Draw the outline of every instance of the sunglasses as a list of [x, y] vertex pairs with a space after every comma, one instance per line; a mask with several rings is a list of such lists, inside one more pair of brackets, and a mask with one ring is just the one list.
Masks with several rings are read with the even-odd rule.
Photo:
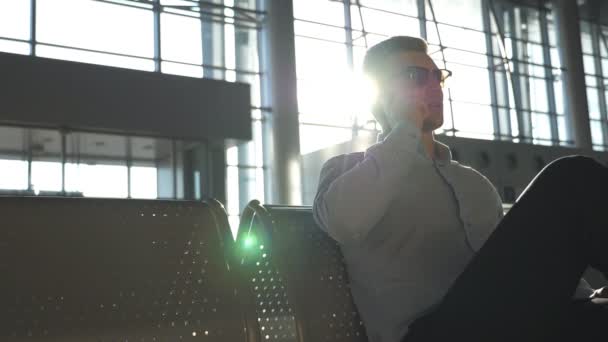
[[421, 67], [417, 67], [411, 66], [412, 67], [407, 67], [401, 70], [394, 75], [394, 79], [395, 78], [406, 81], [415, 85], [418, 87], [423, 87], [427, 85], [430, 79], [431, 81], [438, 82], [441, 87], [444, 87], [446, 79], [452, 76], [452, 71], [445, 69], [434, 69], [432, 70]]

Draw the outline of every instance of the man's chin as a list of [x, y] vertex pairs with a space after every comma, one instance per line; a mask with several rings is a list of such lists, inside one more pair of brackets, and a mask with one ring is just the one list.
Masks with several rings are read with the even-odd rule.
[[443, 119], [439, 119], [441, 120], [434, 121], [426, 120], [424, 121], [422, 131], [425, 132], [430, 132], [434, 131], [439, 128], [443, 125]]

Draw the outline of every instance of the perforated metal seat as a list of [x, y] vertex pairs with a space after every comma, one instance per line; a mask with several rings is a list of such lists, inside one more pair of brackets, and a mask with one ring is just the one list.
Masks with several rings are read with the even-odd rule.
[[233, 277], [230, 273], [226, 251], [232, 241], [226, 219], [208, 204], [199, 202], [66, 198], [28, 198], [0, 197], [0, 212], [2, 224], [0, 236], [0, 341], [248, 341], [245, 316]]
[[[252, 201], [242, 215], [237, 242], [239, 254], [237, 256], [242, 266], [243, 276], [248, 278], [257, 301], [259, 322], [263, 340], [276, 341], [367, 341], [365, 330], [351, 296], [346, 268], [338, 244], [317, 226], [313, 219], [311, 207], [262, 206], [256, 201]], [[278, 316], [284, 320], [274, 320]], [[283, 334], [277, 332], [289, 332]]]

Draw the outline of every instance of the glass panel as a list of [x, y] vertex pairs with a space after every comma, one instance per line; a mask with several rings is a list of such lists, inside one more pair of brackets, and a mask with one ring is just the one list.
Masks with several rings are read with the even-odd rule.
[[66, 191], [75, 192], [82, 192], [84, 196], [91, 197], [103, 197], [126, 198], [128, 194], [128, 182], [127, 167], [120, 165], [88, 164], [78, 164], [68, 163], [66, 166]]
[[[299, 78], [304, 78], [308, 79], [313, 78], [319, 80], [331, 79], [336, 77], [336, 75], [344, 75], [349, 71], [346, 61], [346, 46], [341, 44], [332, 43], [299, 37], [296, 37], [295, 41], [296, 51], [296, 64], [297, 74]], [[319, 53], [321, 51], [324, 53]]]
[[550, 52], [551, 63], [554, 68], [560, 68], [561, 66], [561, 59], [559, 51], [557, 48], [552, 48], [551, 47]]
[[11, 38], [28, 40], [30, 37], [30, 20], [31, 16], [30, 11], [30, 1], [26, 0], [2, 0], [0, 3], [0, 37], [4, 37]]
[[[429, 42], [433, 44], [439, 44], [439, 37], [443, 45], [450, 47], [481, 53], [486, 53], [485, 35], [484, 33], [466, 29], [453, 27], [446, 25], [440, 24], [438, 25], [440, 37], [434, 36], [430, 34], [428, 36]], [[431, 22], [427, 22], [427, 33], [436, 32], [435, 25]]]
[[581, 28], [581, 39], [582, 51], [585, 53], [593, 53], [591, 34], [591, 24], [587, 22], [581, 21], [580, 30]]
[[604, 143], [602, 128], [601, 121], [592, 120], [591, 119], [590, 124], [592, 139], [592, 143], [595, 145], [603, 145]]
[[608, 59], [604, 58], [602, 58], [601, 61], [602, 73], [604, 74], [602, 75], [604, 78], [608, 78]]
[[39, 191], [62, 191], [62, 167], [61, 162], [35, 161], [32, 164], [32, 188], [36, 193]]
[[599, 104], [599, 94], [598, 89], [589, 87], [587, 87], [587, 95], [588, 103], [589, 117], [592, 119], [600, 119], [601, 114]]
[[9, 127], [0, 126], [0, 190], [26, 190], [28, 187], [28, 180], [27, 149], [27, 134], [26, 129], [8, 126]]
[[296, 35], [299, 35], [324, 39], [330, 40], [338, 42], [345, 42], [345, 31], [343, 28], [339, 28], [323, 25], [307, 22], [298, 20], [294, 20], [294, 30]]
[[238, 171], [238, 167], [234, 166], [228, 166], [227, 169], [226, 187], [227, 191], [227, 204], [226, 209], [229, 215], [240, 215], [239, 204], [239, 186]]
[[32, 129], [28, 129], [26, 136], [31, 149], [32, 159], [32, 188], [36, 193], [39, 191], [52, 191], [57, 192], [62, 190], [62, 175], [61, 152], [61, 136], [59, 131], [54, 130]]
[[261, 167], [264, 165], [263, 160], [263, 137], [262, 122], [256, 119], [253, 123], [253, 134], [254, 152], [254, 156], [255, 166]]
[[[415, 16], [419, 15], [418, 14], [417, 4], [416, 0], [361, 0], [360, 3], [364, 6], [381, 9], [393, 12]], [[356, 12], [353, 12], [353, 17]]]
[[[246, 9], [255, 10], [256, 8], [256, 0], [234, 0], [234, 4], [233, 5], [238, 8], [242, 8]], [[228, 5], [228, 4], [229, 3], [225, 4]]]
[[146, 71], [154, 71], [155, 68], [154, 61], [140, 58], [111, 55], [103, 53], [85, 51], [49, 46], [38, 44], [36, 50], [36, 56], [45, 57], [72, 61], [96, 64], [134, 69]]
[[[522, 36], [527, 38], [527, 40], [538, 43], [542, 42], [542, 38], [541, 33], [539, 17], [539, 11], [531, 8], [526, 8], [525, 11], [527, 19], [527, 23], [522, 24]], [[524, 12], [523, 8], [521, 12]]]
[[594, 57], [589, 55], [583, 55], [584, 69], [585, 73], [590, 75], [594, 75], [596, 74], [595, 63]]
[[557, 118], [558, 129], [559, 139], [561, 141], [565, 141], [569, 140], [569, 132], [568, 134], [565, 117], [566, 116], [560, 115]]
[[[491, 100], [489, 78], [489, 73], [487, 69], [466, 66], [449, 62], [446, 67], [454, 73], [447, 85], [450, 89], [453, 99], [461, 101], [485, 104], [491, 104]], [[447, 96], [447, 92], [445, 90], [443, 95]]]
[[[362, 8], [363, 23], [366, 31], [389, 36], [401, 35], [418, 36], [420, 35], [420, 28], [418, 19], [413, 18], [401, 15], [393, 14], [367, 8]], [[360, 19], [355, 19], [353, 22], [353, 28], [361, 30]], [[358, 16], [358, 12], [353, 12], [354, 15]]]
[[301, 114], [301, 121], [313, 123], [323, 123], [331, 125], [348, 126], [352, 124], [353, 113], [349, 109], [349, 101], [352, 101], [351, 94], [346, 93], [345, 84], [341, 79], [334, 80], [330, 80], [310, 81], [298, 80], [298, 108]]
[[587, 87], [598, 87], [597, 76], [591, 75], [585, 75], [585, 83]]
[[487, 139], [491, 139], [494, 132], [492, 110], [490, 106], [485, 106], [462, 103], [457, 102], [453, 102], [454, 116], [454, 126], [460, 131], [468, 133], [475, 133], [482, 134]]
[[226, 149], [226, 160], [227, 164], [231, 166], [235, 166], [238, 165], [238, 148], [237, 146], [233, 146]]
[[546, 79], [530, 78], [529, 84], [530, 88], [530, 101], [531, 109], [534, 111], [548, 112], [549, 111], [547, 95]]
[[[541, 65], [545, 64], [543, 48], [541, 44], [536, 44], [528, 43], [527, 45], [526, 43], [526, 48], [528, 56], [528, 61], [529, 61], [536, 64], [541, 64]], [[542, 73], [541, 75], [538, 76], [542, 76]]]
[[169, 62], [162, 62], [161, 67], [162, 72], [168, 74], [172, 74], [176, 75], [192, 77], [201, 78], [203, 77], [203, 67], [199, 66]]
[[301, 154], [305, 154], [351, 140], [353, 130], [345, 128], [337, 128], [300, 124], [300, 146]]
[[89, 0], [37, 0], [37, 41], [67, 46], [153, 58], [154, 50], [153, 14], [151, 10], [141, 9]]
[[27, 183], [28, 166], [26, 161], [20, 160], [16, 160], [0, 159], [0, 189], [17, 190], [24, 190], [28, 188]]
[[546, 145], [551, 145], [550, 139], [552, 138], [551, 134], [551, 130], [549, 116], [545, 114], [532, 113], [532, 133], [534, 138], [545, 139], [543, 140], [535, 141], [535, 143]]
[[146, 198], [153, 199], [157, 198], [157, 171], [156, 167], [146, 166], [132, 166], [130, 169], [130, 174], [131, 198]]
[[29, 43], [19, 42], [7, 40], [0, 39], [0, 51], [4, 52], [20, 54], [27, 55], [31, 53], [30, 45]]
[[[431, 0], [437, 21], [454, 25], [482, 30], [483, 26], [481, 11], [481, 0]], [[427, 19], [432, 20], [432, 16], [427, 5]]]
[[[458, 50], [451, 48], [444, 48], [443, 52], [447, 62], [458, 62], [474, 66], [487, 68], [488, 64], [488, 60], [486, 55], [481, 53], [477, 53], [469, 52]], [[439, 52], [436, 52], [433, 57], [441, 55]]]
[[201, 27], [201, 19], [178, 15], [161, 13], [161, 52], [162, 58], [167, 60], [181, 62], [196, 64], [202, 64], [202, 50]]
[[293, 0], [293, 6], [294, 18], [303, 19], [340, 26], [344, 27], [344, 7], [342, 3], [338, 2], [323, 0]]
[[236, 65], [236, 69], [242, 71], [255, 72], [259, 72], [258, 44], [258, 31], [239, 27], [235, 27]]
[[562, 81], [558, 80], [553, 82], [554, 89], [556, 112], [559, 114], [564, 114], [564, 103], [563, 90], [564, 92]]

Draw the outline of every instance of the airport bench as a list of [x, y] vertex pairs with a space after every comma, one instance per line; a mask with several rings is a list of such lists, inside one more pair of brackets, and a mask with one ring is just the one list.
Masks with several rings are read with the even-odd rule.
[[256, 313], [262, 340], [299, 341], [367, 341], [365, 330], [351, 296], [348, 278], [342, 255], [337, 243], [317, 227], [313, 219], [311, 207], [265, 206], [254, 200], [250, 202], [242, 214], [236, 244], [235, 253], [242, 283], [248, 283], [255, 302]]
[[216, 202], [208, 202], [74, 198], [0, 197], [0, 213], [2, 225], [0, 234], [0, 341], [147, 341], [254, 341], [256, 330], [248, 327], [247, 311], [229, 262], [233, 241], [223, 208]]

